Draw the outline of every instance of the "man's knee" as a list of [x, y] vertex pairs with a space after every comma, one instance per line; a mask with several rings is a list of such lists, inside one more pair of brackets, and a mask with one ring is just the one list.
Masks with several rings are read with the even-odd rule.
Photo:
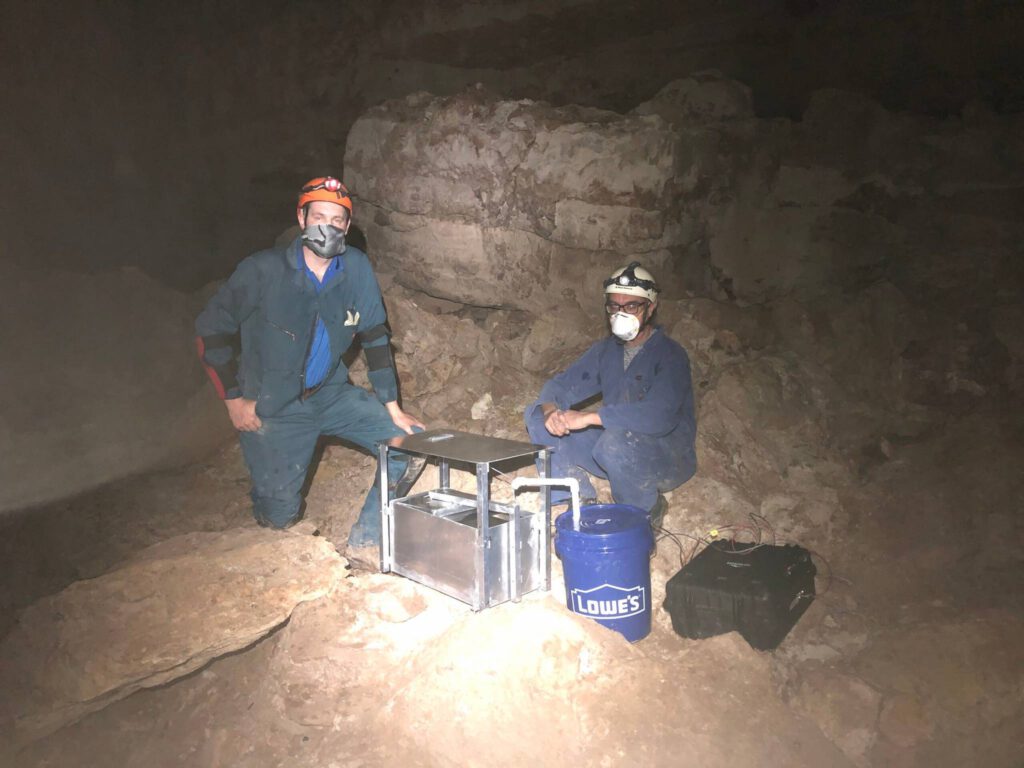
[[305, 480], [315, 440], [315, 434], [298, 436], [295, 440], [285, 440], [275, 437], [268, 419], [264, 423], [266, 430], [262, 433], [242, 433], [240, 437], [244, 456], [250, 475], [254, 518], [261, 523], [278, 527], [288, 524], [299, 516], [302, 505], [301, 490]]
[[683, 455], [659, 438], [626, 430], [606, 430], [595, 446], [593, 453], [594, 460], [602, 467], [612, 481], [648, 485], [652, 483], [661, 491], [672, 490], [692, 478], [696, 470], [696, 456], [691, 450]]
[[284, 526], [299, 516], [302, 503], [301, 490], [306, 475], [306, 464], [298, 461], [292, 462], [285, 461], [279, 456], [277, 461], [250, 463], [249, 467], [252, 486], [251, 495], [254, 516], [259, 522], [277, 527]]
[[595, 461], [607, 472], [611, 473], [618, 469], [623, 468], [636, 463], [636, 455], [640, 446], [640, 436], [628, 430], [606, 429], [596, 443], [592, 454]]
[[531, 404], [524, 414], [524, 420], [526, 428], [531, 440], [535, 443], [539, 443], [546, 440], [550, 441], [551, 436], [544, 425], [545, 421], [542, 409], [538, 406]]
[[253, 506], [253, 517], [262, 525], [280, 528], [289, 525], [300, 516], [302, 504], [301, 494], [297, 491], [293, 493], [281, 493], [265, 496], [259, 495], [258, 490], [254, 489], [251, 495]]

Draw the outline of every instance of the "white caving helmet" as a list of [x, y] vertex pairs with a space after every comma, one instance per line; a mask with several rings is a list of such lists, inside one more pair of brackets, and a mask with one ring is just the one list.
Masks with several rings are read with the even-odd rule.
[[615, 293], [635, 296], [647, 299], [653, 303], [660, 291], [652, 274], [641, 266], [639, 262], [633, 261], [628, 266], [617, 269], [604, 282], [604, 294], [610, 294]]

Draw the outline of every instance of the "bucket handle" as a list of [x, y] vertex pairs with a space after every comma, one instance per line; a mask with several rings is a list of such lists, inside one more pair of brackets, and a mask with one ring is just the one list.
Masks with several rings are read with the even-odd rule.
[[575, 478], [547, 478], [515, 477], [510, 484], [514, 495], [520, 487], [563, 486], [570, 488], [573, 523], [573, 529], [577, 531], [580, 529], [580, 508], [579, 481]]

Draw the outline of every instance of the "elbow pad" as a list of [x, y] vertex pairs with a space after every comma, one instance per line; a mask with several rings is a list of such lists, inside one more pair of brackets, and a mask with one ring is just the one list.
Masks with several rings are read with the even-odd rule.
[[389, 334], [387, 326], [383, 323], [358, 333], [358, 338], [363, 346]]
[[371, 371], [394, 367], [390, 344], [387, 343], [383, 345], [372, 347], [363, 347], [367, 362], [368, 370]]
[[234, 394], [238, 389], [237, 373], [238, 367], [236, 358], [239, 351], [236, 335], [222, 334], [215, 334], [208, 336], [196, 337], [196, 346], [199, 357], [220, 398], [225, 400], [230, 395]]
[[[358, 336], [366, 357], [368, 370], [373, 371], [394, 367], [390, 344], [387, 338], [389, 334], [386, 324], [382, 323], [359, 333]], [[385, 338], [385, 344], [373, 346], [367, 346], [381, 338]]]

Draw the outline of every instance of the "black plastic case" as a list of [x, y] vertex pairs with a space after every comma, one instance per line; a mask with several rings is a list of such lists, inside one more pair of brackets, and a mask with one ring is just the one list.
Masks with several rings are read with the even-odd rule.
[[693, 639], [700, 639], [737, 630], [755, 650], [771, 650], [778, 646], [814, 599], [816, 570], [808, 550], [796, 545], [762, 545], [751, 550], [751, 544], [720, 540], [711, 543], [667, 582], [664, 606], [671, 617], [674, 630], [680, 635]]

